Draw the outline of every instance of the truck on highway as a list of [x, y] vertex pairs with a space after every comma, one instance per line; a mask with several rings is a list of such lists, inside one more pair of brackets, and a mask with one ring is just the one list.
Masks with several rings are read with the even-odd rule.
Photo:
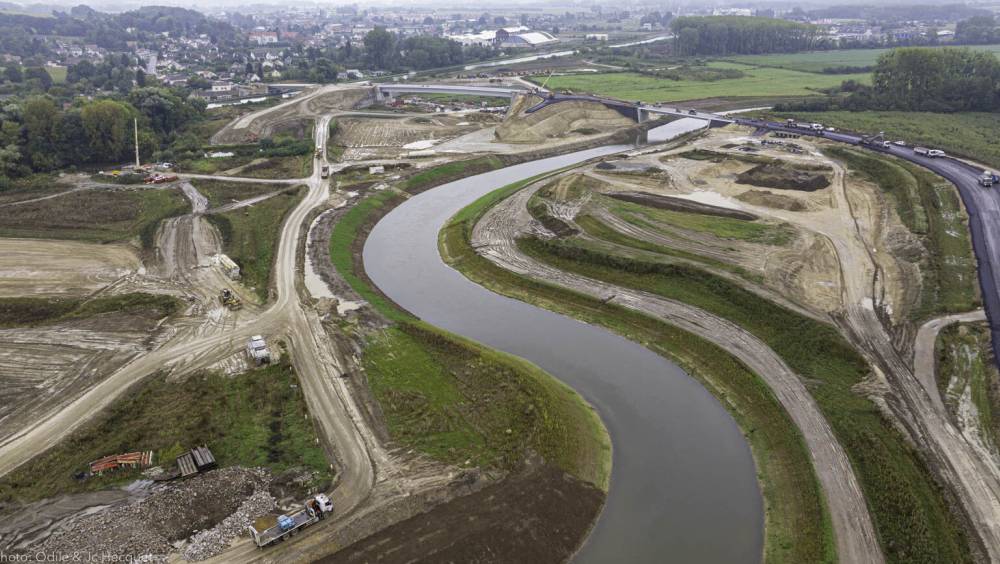
[[930, 149], [923, 147], [914, 147], [913, 150], [914, 154], [915, 154], [932, 158], [938, 157], [942, 157], [946, 156], [945, 152], [940, 150], [934, 149]]
[[288, 513], [277, 515], [267, 515], [257, 518], [248, 528], [252, 538], [259, 549], [277, 542], [281, 542], [305, 528], [325, 518], [327, 513], [333, 512], [333, 505], [327, 495], [318, 494], [304, 503], [302, 508]]
[[330, 169], [329, 165], [324, 164], [321, 169], [321, 177], [323, 178], [327, 178], [329, 177]]
[[987, 188], [1000, 183], [1000, 176], [996, 172], [990, 171], [983, 171], [982, 175], [979, 177], [978, 181], [980, 185]]

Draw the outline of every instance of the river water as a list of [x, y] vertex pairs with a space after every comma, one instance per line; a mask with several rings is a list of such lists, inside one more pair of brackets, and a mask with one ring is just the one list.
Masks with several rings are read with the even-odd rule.
[[[409, 199], [377, 223], [365, 245], [363, 257], [368, 275], [391, 299], [420, 318], [437, 326], [531, 361], [580, 392], [598, 411], [609, 431], [614, 449], [611, 485], [606, 506], [591, 535], [574, 560], [579, 563], [640, 562], [717, 563], [759, 563], [763, 540], [763, 509], [751, 453], [734, 420], [711, 394], [673, 363], [639, 345], [603, 329], [490, 292], [444, 264], [437, 251], [438, 230], [453, 214], [482, 196], [509, 183], [629, 147], [609, 146], [521, 164], [449, 183]], [[677, 120], [657, 131], [656, 138], [669, 137], [703, 125], [692, 120]]]

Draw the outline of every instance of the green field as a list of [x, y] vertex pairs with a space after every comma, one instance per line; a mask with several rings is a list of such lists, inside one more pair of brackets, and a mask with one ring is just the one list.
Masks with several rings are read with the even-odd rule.
[[179, 190], [171, 188], [138, 188], [124, 190], [97, 190], [79, 191], [40, 201], [18, 205], [15, 213], [0, 213], [0, 236], [9, 237], [50, 238], [105, 242], [123, 241], [139, 237], [144, 249], [152, 249], [157, 227], [162, 219], [187, 213], [191, 207]]
[[239, 209], [224, 213], [207, 215], [206, 218], [218, 228], [223, 240], [223, 251], [240, 266], [243, 283], [248, 287], [253, 289], [262, 302], [267, 301], [269, 293], [269, 288], [277, 244], [285, 217], [288, 213], [299, 201], [304, 193], [304, 188], [290, 188], [276, 196], [247, 208]]
[[834, 75], [823, 75], [776, 68], [754, 67], [723, 62], [716, 62], [709, 65], [718, 68], [737, 68], [745, 73], [745, 77], [710, 81], [673, 81], [631, 72], [617, 73], [597, 73], [560, 76], [552, 76], [547, 87], [554, 90], [570, 90], [576, 93], [592, 93], [630, 101], [657, 102], [666, 102], [737, 96], [742, 97], [799, 96], [819, 94], [818, 90], [839, 86], [843, 80], [852, 79], [867, 83], [870, 79], [870, 74]]
[[280, 190], [287, 187], [279, 184], [272, 184], [237, 182], [223, 180], [191, 179], [191, 184], [203, 195], [207, 198], [210, 207], [217, 207], [237, 201], [248, 199]]
[[721, 399], [744, 432], [753, 452], [766, 507], [764, 560], [770, 563], [831, 562], [837, 559], [829, 519], [802, 438], [767, 386], [735, 358], [708, 341], [642, 314], [580, 294], [529, 279], [500, 268], [475, 253], [468, 243], [472, 226], [486, 209], [528, 183], [530, 179], [495, 191], [460, 211], [440, 234], [440, 249], [445, 260], [475, 282], [497, 292], [610, 329], [678, 363]]
[[[812, 73], [821, 73], [824, 69], [834, 67], [866, 67], [875, 65], [879, 56], [890, 49], [848, 49], [787, 54], [749, 55], [726, 57], [726, 60], [750, 65], [772, 67]], [[991, 51], [996, 54], [1000, 54], [1000, 45], [978, 45], [969, 47], [970, 49]]]
[[87, 470], [89, 462], [104, 456], [126, 452], [153, 450], [155, 464], [167, 467], [185, 450], [200, 445], [208, 445], [220, 465], [266, 466], [279, 473], [292, 467], [314, 471], [313, 486], [330, 484], [329, 466], [314, 429], [295, 373], [289, 364], [280, 363], [234, 377], [210, 373], [195, 374], [180, 382], [169, 380], [163, 375], [151, 376], [69, 436], [27, 464], [0, 479], [0, 502], [28, 502], [52, 496], [100, 489], [139, 478], [139, 470], [116, 472], [83, 480], [74, 479], [75, 473]]
[[955, 113], [951, 114], [920, 112], [871, 111], [859, 112], [833, 111], [820, 112], [777, 113], [773, 115], [778, 119], [794, 118], [798, 120], [822, 123], [842, 129], [868, 133], [884, 131], [890, 139], [902, 139], [910, 144], [940, 148], [953, 155], [966, 157], [1000, 170], [1000, 144], [996, 143], [997, 133], [1000, 129], [1000, 113]]

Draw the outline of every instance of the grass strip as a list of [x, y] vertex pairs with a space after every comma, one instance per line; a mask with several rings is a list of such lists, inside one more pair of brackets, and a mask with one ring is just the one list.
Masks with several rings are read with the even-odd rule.
[[98, 297], [90, 300], [80, 299], [55, 299], [28, 297], [0, 298], [0, 327], [12, 327], [47, 324], [70, 319], [80, 319], [106, 313], [136, 313], [154, 316], [160, 318], [170, 315], [180, 308], [180, 301], [171, 296], [159, 294], [137, 293], [130, 293], [119, 295]]
[[436, 186], [462, 178], [502, 168], [505, 164], [500, 158], [494, 155], [489, 155], [472, 159], [451, 162], [418, 172], [403, 182], [401, 187], [404, 191], [415, 194]]

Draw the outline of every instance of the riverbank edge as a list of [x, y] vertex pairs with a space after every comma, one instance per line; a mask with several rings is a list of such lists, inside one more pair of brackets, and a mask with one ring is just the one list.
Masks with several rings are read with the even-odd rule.
[[[330, 240], [331, 261], [354, 291], [366, 299], [374, 309], [392, 323], [411, 323], [436, 334], [483, 357], [490, 357], [511, 367], [537, 383], [542, 388], [550, 391], [548, 403], [554, 404], [561, 399], [566, 407], [576, 413], [575, 420], [580, 424], [577, 434], [577, 444], [588, 445], [580, 450], [589, 453], [599, 453], [599, 460], [579, 460], [564, 470], [578, 478], [593, 484], [607, 495], [612, 467], [612, 445], [609, 433], [593, 406], [569, 386], [529, 361], [497, 350], [418, 320], [402, 307], [385, 297], [364, 272], [360, 250], [372, 229], [379, 219], [407, 199], [400, 194], [386, 191], [370, 195], [346, 213], [334, 227]], [[347, 248], [358, 251], [347, 254], [335, 252], [335, 247], [343, 246], [348, 243]], [[594, 516], [595, 523], [600, 513]]]
[[[764, 382], [739, 361], [712, 343], [663, 322], [569, 290], [533, 280], [500, 268], [474, 251], [470, 239], [472, 228], [489, 209], [528, 185], [564, 171], [559, 169], [498, 188], [459, 211], [445, 224], [439, 234], [439, 251], [443, 260], [471, 281], [499, 294], [603, 327], [644, 346], [677, 364], [713, 394], [734, 418], [750, 446], [757, 471], [757, 478], [765, 503], [763, 560], [768, 563], [813, 561], [837, 562], [836, 542], [827, 505], [802, 435]], [[674, 342], [654, 338], [651, 332], [636, 326], [632, 320], [640, 316], [647, 323], [666, 328], [672, 333], [683, 334], [689, 342], [697, 342], [746, 372], [753, 380], [751, 385], [763, 393], [769, 404], [766, 417], [737, 407], [732, 393], [738, 386], [735, 375], [713, 370], [680, 349]], [[793, 445], [800, 455], [798, 464], [808, 468], [811, 493], [777, 484], [768, 469], [769, 449], [763, 436], [755, 431], [763, 427], [753, 422], [774, 418], [787, 421], [788, 436], [778, 443]], [[777, 502], [780, 492], [799, 498], [815, 495], [819, 525], [814, 528], [805, 527], [802, 520], [783, 518]], [[803, 560], [802, 555], [789, 553], [789, 543], [808, 538], [822, 538], [820, 551], [810, 559]], [[536, 291], [541, 286], [547, 290], [547, 298], [542, 298]]]

